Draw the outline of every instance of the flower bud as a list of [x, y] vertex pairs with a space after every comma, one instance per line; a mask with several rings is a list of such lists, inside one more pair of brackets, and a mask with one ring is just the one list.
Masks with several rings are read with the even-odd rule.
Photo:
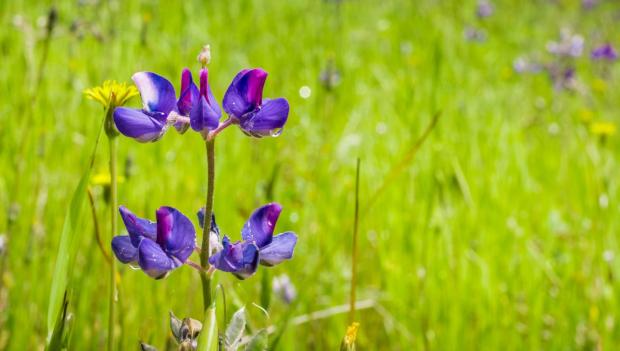
[[198, 62], [201, 63], [202, 67], [206, 67], [210, 62], [211, 58], [210, 45], [204, 45], [202, 49], [197, 58]]

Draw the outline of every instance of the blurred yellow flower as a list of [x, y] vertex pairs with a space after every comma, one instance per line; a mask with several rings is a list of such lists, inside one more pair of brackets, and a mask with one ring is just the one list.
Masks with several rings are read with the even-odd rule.
[[[102, 186], [110, 185], [111, 181], [110, 180], [110, 174], [106, 172], [102, 172], [97, 174], [92, 177], [91, 182], [94, 185], [104, 185]], [[125, 179], [122, 175], [118, 175], [117, 177], [117, 181], [118, 183], [122, 183], [126, 180]]]
[[595, 79], [592, 83], [592, 88], [595, 92], [600, 93], [604, 93], [607, 89], [607, 84], [604, 80], [600, 79]]
[[594, 323], [598, 321], [599, 315], [599, 310], [597, 306], [595, 305], [591, 305], [589, 311], [589, 313], [590, 321]]
[[584, 109], [580, 111], [580, 116], [579, 116], [582, 123], [590, 123], [592, 120], [594, 115], [592, 111], [588, 109]]
[[341, 350], [351, 351], [356, 349], [355, 345], [357, 334], [360, 324], [357, 322], [353, 322], [352, 324], [347, 327], [347, 330], [344, 338], [341, 345]]
[[614, 123], [610, 122], [593, 122], [590, 126], [590, 130], [592, 134], [599, 136], [611, 136], [615, 134], [616, 132], [616, 126]]
[[118, 106], [122, 106], [133, 97], [139, 94], [137, 88], [133, 85], [129, 85], [125, 83], [119, 83], [113, 80], [106, 80], [102, 85], [87, 89], [84, 92], [87, 98], [93, 100], [100, 102], [106, 109], [114, 108]]

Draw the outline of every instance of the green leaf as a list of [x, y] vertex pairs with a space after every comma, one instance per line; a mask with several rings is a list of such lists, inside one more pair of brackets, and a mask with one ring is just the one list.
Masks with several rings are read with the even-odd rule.
[[267, 350], [268, 346], [268, 334], [266, 330], [262, 329], [256, 333], [250, 340], [246, 347], [245, 346], [245, 351], [263, 351]]
[[74, 192], [67, 212], [65, 218], [63, 228], [61, 233], [60, 242], [51, 285], [47, 319], [47, 342], [49, 343], [55, 328], [63, 326], [55, 323], [62, 312], [62, 306], [63, 296], [67, 288], [70, 268], [75, 258], [77, 251], [77, 240], [80, 236], [75, 232], [85, 201], [86, 189], [91, 173], [91, 168], [88, 168], [82, 176], [78, 185]]
[[57, 317], [53, 331], [47, 346], [46, 345], [46, 350], [52, 350], [50, 351], [61, 350], [63, 347], [63, 334], [66, 335], [65, 330], [65, 324], [67, 315], [68, 299], [66, 291], [63, 295], [61, 310]]
[[234, 314], [226, 330], [225, 337], [225, 341], [228, 348], [235, 349], [243, 334], [245, 327], [246, 323], [245, 312], [245, 306], [236, 311]]
[[[103, 122], [98, 131], [94, 147], [90, 156], [90, 160], [89, 165], [83, 174], [76, 188], [73, 193], [64, 221], [63, 228], [61, 232], [57, 257], [51, 283], [50, 294], [47, 317], [47, 333], [46, 342], [49, 349], [52, 339], [52, 335], [62, 333], [65, 321], [63, 316], [66, 314], [66, 306], [63, 307], [64, 296], [67, 292], [69, 279], [73, 268], [78, 246], [78, 240], [81, 236], [76, 233], [85, 201], [86, 191], [94, 163], [96, 153], [103, 128]], [[62, 334], [58, 336], [62, 339]]]
[[198, 344], [197, 351], [218, 351], [218, 340], [217, 323], [216, 316], [215, 305], [212, 305], [212, 307], [208, 308], [206, 312], [206, 316], [204, 321], [202, 330], [198, 339]]

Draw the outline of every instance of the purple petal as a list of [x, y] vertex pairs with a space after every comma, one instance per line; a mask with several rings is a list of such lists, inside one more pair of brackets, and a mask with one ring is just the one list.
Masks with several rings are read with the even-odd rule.
[[195, 104], [193, 104], [190, 114], [190, 123], [193, 130], [202, 131], [205, 129], [212, 130], [218, 127], [221, 111], [217, 102], [212, 93], [208, 83], [208, 73], [207, 69], [202, 69], [200, 72], [200, 96]]
[[143, 142], [156, 141], [164, 134], [166, 127], [166, 117], [162, 114], [155, 114], [151, 115], [140, 110], [122, 107], [117, 107], [114, 111], [114, 121], [117, 128], [123, 135], [136, 139], [138, 141]]
[[224, 110], [230, 115], [239, 118], [245, 114], [254, 110], [260, 106], [262, 102], [262, 94], [265, 81], [268, 73], [261, 69], [246, 69], [239, 72], [233, 80], [226, 92], [223, 101]]
[[132, 243], [132, 239], [128, 236], [117, 236], [112, 239], [111, 245], [112, 250], [119, 261], [125, 264], [129, 263], [136, 262], [138, 258], [138, 250]]
[[138, 248], [138, 264], [144, 272], [153, 278], [160, 279], [164, 277], [169, 271], [174, 269], [181, 265], [181, 263], [168, 256], [157, 243], [151, 240], [146, 239], [142, 240]]
[[144, 236], [145, 237], [155, 241], [157, 228], [155, 223], [149, 220], [140, 218], [135, 215], [128, 209], [124, 206], [120, 206], [119, 209], [120, 214], [131, 239], [133, 246], [138, 247], [138, 246]]
[[194, 104], [190, 113], [190, 124], [192, 128], [196, 131], [202, 131], [205, 129], [210, 130], [214, 130], [218, 125], [221, 114], [222, 113], [218, 114], [219, 106], [217, 111], [209, 104], [204, 96], [201, 96], [198, 102]]
[[193, 82], [191, 72], [186, 68], [182, 71], [181, 86], [181, 91], [179, 99], [177, 103], [177, 107], [180, 115], [184, 116], [188, 116], [191, 110], [193, 102], [197, 102], [199, 98], [199, 90]]
[[279, 135], [288, 118], [289, 110], [289, 105], [286, 99], [282, 98], [277, 98], [266, 102], [256, 113], [250, 114], [240, 120], [240, 128], [246, 133], [252, 136], [258, 137], [267, 136], [275, 136]]
[[143, 103], [144, 110], [148, 112], [159, 112], [166, 115], [172, 111], [176, 105], [176, 99], [174, 87], [167, 79], [157, 74], [150, 72], [138, 72], [133, 75], [132, 78], [137, 87], [140, 92]]
[[274, 237], [272, 242], [268, 245], [260, 249], [259, 256], [261, 264], [267, 266], [273, 266], [283, 261], [284, 260], [292, 258], [294, 249], [297, 241], [297, 236], [292, 232], [286, 232]]
[[244, 241], [231, 244], [228, 238], [224, 236], [223, 243], [223, 249], [209, 258], [209, 263], [219, 270], [232, 273], [239, 279], [245, 279], [255, 273], [257, 267], [259, 254], [258, 252], [258, 248], [254, 243]]
[[156, 241], [163, 249], [166, 253], [175, 257], [183, 264], [191, 254], [196, 246], [196, 236], [195, 229], [190, 220], [179, 211], [171, 207], [166, 207], [162, 206], [156, 211], [157, 225], [157, 237]]
[[254, 211], [242, 229], [242, 238], [247, 241], [254, 241], [258, 247], [260, 249], [272, 242], [273, 232], [278, 218], [283, 208], [277, 203], [271, 203], [261, 207]]
[[612, 61], [617, 59], [618, 58], [618, 54], [613, 47], [609, 44], [605, 44], [605, 45], [599, 47], [593, 50], [591, 56], [593, 59], [600, 60], [607, 60]]

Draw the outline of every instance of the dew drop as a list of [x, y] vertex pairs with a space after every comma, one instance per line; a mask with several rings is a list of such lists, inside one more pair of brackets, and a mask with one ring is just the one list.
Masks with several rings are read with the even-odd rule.
[[277, 129], [270, 130], [269, 133], [270, 136], [275, 137], [279, 136], [282, 133], [283, 129], [284, 128], [275, 128]]

